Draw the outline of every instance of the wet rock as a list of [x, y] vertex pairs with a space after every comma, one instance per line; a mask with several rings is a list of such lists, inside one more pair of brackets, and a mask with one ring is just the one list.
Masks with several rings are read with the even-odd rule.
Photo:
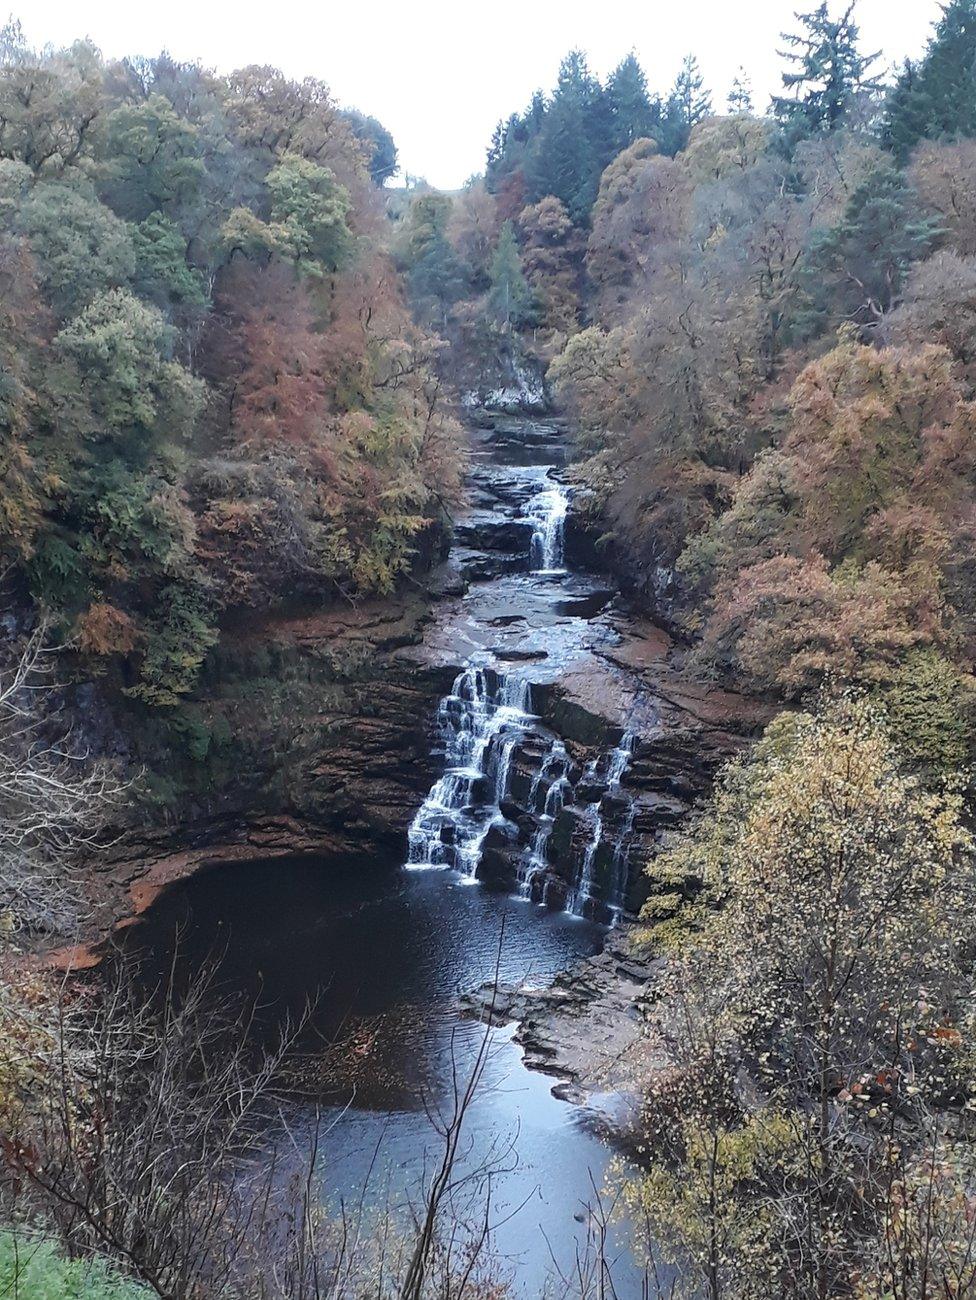
[[559, 1079], [560, 1094], [579, 1101], [596, 1092], [635, 1094], [649, 1069], [663, 1068], [668, 1061], [662, 1045], [646, 1034], [643, 1007], [654, 998], [655, 982], [663, 970], [663, 959], [634, 946], [628, 926], [610, 935], [603, 952], [562, 972], [548, 988], [506, 984], [496, 990], [488, 984], [465, 995], [461, 1002], [468, 1013], [497, 1025], [517, 1021], [516, 1041], [521, 1045], [526, 1065]]

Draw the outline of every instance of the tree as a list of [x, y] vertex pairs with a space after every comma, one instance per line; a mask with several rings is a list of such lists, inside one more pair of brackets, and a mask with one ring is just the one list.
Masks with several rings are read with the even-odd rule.
[[549, 330], [570, 334], [577, 329], [580, 304], [579, 284], [581, 276], [583, 241], [562, 203], [553, 196], [547, 196], [537, 204], [526, 207], [519, 216], [519, 227], [523, 238], [522, 267], [532, 300], [537, 308], [540, 323]]
[[753, 682], [801, 696], [833, 671], [860, 682], [887, 683], [897, 677], [907, 656], [920, 647], [949, 644], [947, 592], [969, 610], [969, 577], [951, 578], [957, 554], [965, 548], [971, 502], [971, 433], [976, 416], [942, 347], [879, 350], [847, 342], [804, 369], [792, 388], [788, 429], [780, 450], [761, 458], [738, 486], [732, 505], [688, 551], [683, 560], [706, 586], [714, 582], [714, 601], [704, 632], [706, 654], [746, 672]]
[[913, 154], [907, 175], [911, 185], [922, 201], [923, 206], [931, 212], [937, 220], [942, 245], [965, 257], [976, 256], [976, 140], [961, 140], [955, 143], [923, 144]]
[[523, 272], [521, 259], [512, 222], [507, 222], [502, 226], [491, 265], [489, 299], [493, 313], [507, 331], [525, 322], [531, 302], [531, 293]]
[[27, 46], [19, 21], [9, 21], [0, 32], [0, 157], [24, 162], [36, 176], [57, 176], [89, 158], [94, 130], [103, 109], [101, 89], [102, 66], [99, 52], [89, 43], [79, 42], [69, 50], [40, 53]]
[[945, 348], [959, 364], [971, 391], [976, 389], [976, 257], [963, 258], [946, 250], [915, 264], [907, 277], [902, 304], [884, 321], [883, 330], [885, 341], [917, 349], [925, 343], [935, 343]]
[[[769, 1295], [770, 1281], [807, 1298], [846, 1294], [877, 1247], [894, 1204], [889, 1198], [891, 1171], [926, 1153], [926, 1108], [936, 1104], [953, 1073], [966, 1009], [958, 995], [958, 966], [972, 887], [963, 857], [971, 846], [957, 792], [931, 792], [905, 771], [881, 715], [861, 694], [822, 699], [813, 714], [782, 715], [771, 724], [753, 754], [724, 770], [706, 814], [650, 866], [652, 877], [696, 880], [711, 902], [692, 948], [679, 953], [651, 1016], [659, 1047], [670, 1051], [670, 1067], [652, 1087], [648, 1147], [659, 1155], [635, 1200], [663, 1224], [677, 1259], [688, 1249], [698, 1269], [687, 1290], [702, 1284], [707, 1295]], [[667, 1110], [668, 1093], [691, 1104]], [[658, 1145], [671, 1129], [680, 1140]]]
[[83, 742], [58, 722], [58, 684], [54, 676], [56, 655], [49, 643], [50, 624], [43, 620], [23, 640], [6, 642], [0, 661], [0, 910], [7, 932], [63, 938], [76, 933], [85, 912], [84, 879], [78, 868], [81, 855], [93, 847], [122, 800], [123, 788], [107, 764], [88, 760]]
[[156, 309], [141, 302], [125, 290], [117, 289], [98, 295], [80, 315], [62, 329], [54, 341], [55, 350], [79, 369], [79, 386], [90, 404], [91, 424], [86, 414], [79, 415], [87, 436], [96, 439], [133, 439], [142, 444], [141, 457], [151, 453], [144, 440], [146, 433], [161, 437], [186, 438], [204, 401], [204, 385], [169, 358], [173, 332]]
[[563, 202], [574, 221], [585, 221], [596, 195], [600, 173], [606, 161], [595, 128], [595, 107], [602, 94], [599, 84], [589, 71], [584, 55], [574, 49], [561, 62], [556, 88], [540, 127], [528, 173], [535, 197], [553, 194]]
[[448, 237], [448, 228], [454, 204], [448, 196], [431, 193], [421, 195], [413, 201], [404, 229], [400, 256], [407, 273], [411, 296], [422, 317], [431, 322], [443, 326], [451, 308], [463, 295], [465, 284], [463, 269]]
[[862, 92], [876, 90], [878, 83], [869, 74], [879, 55], [861, 55], [858, 48], [859, 30], [853, 19], [854, 4], [850, 4], [838, 19], [832, 19], [825, 0], [816, 10], [796, 15], [802, 27], [799, 32], [782, 34], [787, 48], [781, 53], [789, 65], [781, 78], [786, 95], [774, 97], [771, 109], [781, 128], [783, 148], [791, 153], [800, 140], [837, 131], [847, 120], [856, 97]]
[[356, 110], [346, 110], [345, 115], [357, 137], [367, 149], [367, 168], [373, 184], [381, 188], [396, 175], [399, 166], [398, 159], [398, 151], [392, 134], [374, 117], [363, 114]]
[[199, 130], [175, 113], [171, 104], [163, 95], [153, 93], [143, 103], [121, 105], [108, 114], [103, 123], [104, 140], [100, 147], [102, 190], [113, 209], [130, 220], [140, 222], [156, 211], [179, 221], [186, 208], [197, 202], [206, 175]]
[[187, 240], [174, 221], [155, 211], [131, 231], [136, 266], [132, 278], [133, 286], [140, 295], [163, 309], [202, 310], [208, 303], [202, 275], [187, 263]]
[[51, 304], [61, 317], [70, 317], [85, 308], [97, 294], [124, 286], [135, 271], [135, 256], [129, 229], [111, 210], [94, 198], [62, 185], [41, 184], [32, 191], [22, 210], [18, 223], [29, 241], [36, 260], [40, 282]]
[[593, 213], [586, 259], [598, 318], [608, 324], [617, 323], [623, 310], [650, 296], [656, 279], [668, 276], [681, 258], [679, 253], [688, 230], [691, 192], [686, 171], [678, 164], [659, 154], [655, 142], [641, 139], [620, 154], [604, 171]]
[[934, 248], [940, 227], [937, 219], [920, 212], [918, 198], [899, 171], [887, 164], [874, 169], [850, 196], [840, 223], [814, 233], [802, 272], [812, 308], [823, 324], [838, 325], [846, 321], [866, 328], [877, 324], [898, 302], [909, 266]]
[[662, 152], [673, 158], [683, 149], [694, 126], [708, 117], [712, 110], [710, 94], [705, 89], [696, 58], [689, 53], [685, 58], [674, 85], [665, 102], [661, 124], [657, 134]]
[[639, 139], [653, 137], [660, 120], [660, 104], [652, 101], [648, 93], [645, 74], [634, 54], [630, 52], [615, 68], [608, 79], [605, 92], [612, 124], [613, 153], [617, 154]]
[[917, 63], [908, 62], [889, 93], [882, 133], [883, 140], [902, 163], [921, 139], [938, 140], [976, 136], [976, 0], [947, 0], [922, 60]]
[[350, 200], [348, 190], [338, 182], [332, 170], [293, 154], [286, 154], [268, 174], [266, 183], [271, 196], [271, 229], [274, 246], [289, 255], [299, 264], [331, 272], [339, 268], [350, 253], [351, 235], [348, 223]]
[[769, 130], [767, 124], [743, 111], [729, 117], [707, 118], [693, 128], [684, 152], [683, 161], [695, 183], [706, 183], [722, 180], [736, 172], [745, 173], [754, 167], [769, 145]]
[[475, 180], [467, 185], [453, 205], [447, 227], [447, 235], [463, 267], [467, 281], [478, 291], [487, 288], [492, 256], [498, 237], [502, 220], [494, 196], [487, 191], [483, 181]]
[[733, 82], [727, 97], [727, 105], [729, 113], [733, 115], [740, 114], [752, 115], [754, 111], [753, 97], [750, 79], [744, 69], [740, 69]]

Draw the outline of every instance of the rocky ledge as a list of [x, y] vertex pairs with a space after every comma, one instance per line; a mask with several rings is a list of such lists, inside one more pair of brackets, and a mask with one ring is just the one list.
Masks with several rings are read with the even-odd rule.
[[526, 1065], [556, 1078], [553, 1095], [581, 1105], [611, 1094], [615, 1099], [615, 1110], [627, 1113], [628, 1103], [639, 1095], [641, 1082], [651, 1070], [663, 1068], [668, 1063], [663, 1048], [647, 1031], [644, 1010], [654, 1000], [655, 980], [664, 967], [663, 959], [642, 951], [635, 942], [636, 928], [626, 924], [611, 932], [601, 952], [558, 975], [550, 986], [486, 984], [462, 997], [465, 1012], [496, 1026], [517, 1022], [515, 1041], [520, 1044]]

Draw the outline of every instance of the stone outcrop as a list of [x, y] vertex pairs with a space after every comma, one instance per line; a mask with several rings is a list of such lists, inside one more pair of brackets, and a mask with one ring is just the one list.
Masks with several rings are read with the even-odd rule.
[[[406, 827], [434, 775], [438, 757], [431, 750], [429, 720], [450, 676], [443, 669], [408, 663], [394, 652], [421, 636], [433, 596], [425, 591], [410, 597], [226, 628], [219, 663], [212, 668], [197, 706], [200, 729], [208, 740], [205, 754], [193, 754], [170, 736], [164, 745], [155, 733], [126, 732], [108, 704], [87, 692], [84, 726], [105, 753], [117, 736], [127, 737], [115, 755], [133, 779], [132, 815], [90, 863], [91, 895], [96, 908], [95, 934], [104, 935], [114, 923], [142, 912], [161, 889], [196, 871], [241, 861], [300, 855], [349, 860], [401, 859]], [[457, 589], [439, 573], [437, 593]]]

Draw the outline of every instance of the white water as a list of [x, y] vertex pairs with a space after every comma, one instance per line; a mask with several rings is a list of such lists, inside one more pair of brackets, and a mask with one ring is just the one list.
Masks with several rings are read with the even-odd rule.
[[[409, 826], [407, 868], [453, 868], [470, 882], [477, 877], [485, 841], [492, 828], [507, 821], [500, 808], [509, 793], [510, 770], [518, 745], [530, 730], [538, 731], [538, 721], [532, 714], [530, 686], [520, 674], [492, 669], [490, 653], [482, 652], [457, 675], [450, 693], [440, 703], [438, 719], [445, 750], [445, 767]], [[613, 750], [590, 762], [583, 783], [599, 786], [602, 795], [582, 810], [591, 831], [578, 876], [565, 903], [566, 911], [581, 916], [596, 913], [615, 918], [623, 908], [627, 886], [627, 846], [634, 820], [633, 804], [605, 819], [601, 803], [607, 794], [619, 795], [620, 784], [630, 760], [634, 738], [628, 732]], [[549, 746], [531, 786], [527, 807], [539, 820], [522, 852], [516, 892], [525, 900], [533, 896], [533, 883], [552, 869], [548, 855], [554, 825], [564, 807], [574, 801], [574, 785], [570, 778], [572, 761], [561, 739], [547, 734]], [[523, 516], [532, 526], [529, 561], [532, 574], [564, 575], [564, 535], [569, 499], [568, 488], [546, 477], [544, 483], [526, 503]], [[614, 855], [607, 871], [607, 855], [598, 851], [609, 839]]]
[[[605, 837], [605, 829], [602, 807], [603, 793], [590, 807], [592, 830], [578, 882], [567, 900], [566, 910], [576, 915], [584, 915], [586, 905], [592, 898], [596, 882], [594, 869], [597, 852]], [[622, 908], [626, 883], [626, 842], [633, 824], [634, 811], [632, 802], [614, 845], [613, 880], [611, 884], [612, 897], [607, 902], [615, 916]], [[606, 778], [606, 792], [619, 793], [622, 780], [631, 759], [635, 737], [626, 731], [618, 744], [611, 753]], [[588, 770], [586, 777], [595, 776], [596, 768], [596, 762]]]
[[[571, 789], [567, 774], [570, 760], [562, 740], [554, 738], [531, 788], [529, 802], [529, 809], [540, 813], [539, 825], [533, 836], [525, 865], [520, 874], [518, 892], [520, 897], [529, 898], [534, 877], [538, 871], [544, 870], [547, 864], [546, 850], [556, 817], [563, 807], [567, 791]], [[539, 795], [545, 786], [540, 809]]]
[[547, 574], [564, 574], [564, 534], [569, 498], [567, 489], [559, 483], [539, 492], [527, 504], [527, 517], [534, 527], [530, 545], [530, 568], [532, 572]]
[[439, 721], [445, 742], [446, 771], [433, 786], [408, 830], [408, 867], [453, 867], [472, 880], [475, 876], [485, 838], [491, 826], [501, 818], [500, 805], [506, 794], [512, 752], [532, 722], [529, 684], [524, 679], [471, 664], [456, 677], [451, 693], [440, 702]]

